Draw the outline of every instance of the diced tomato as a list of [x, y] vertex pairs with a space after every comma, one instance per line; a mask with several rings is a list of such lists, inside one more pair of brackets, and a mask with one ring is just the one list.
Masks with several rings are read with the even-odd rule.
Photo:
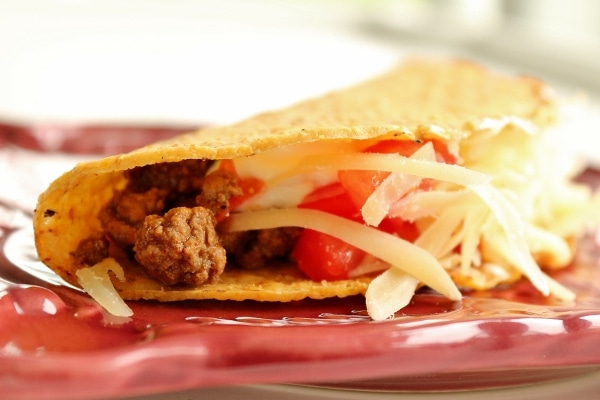
[[395, 153], [409, 158], [413, 153], [427, 143], [431, 142], [435, 152], [437, 161], [451, 164], [455, 164], [458, 160], [458, 156], [452, 153], [447, 144], [441, 140], [433, 139], [429, 139], [424, 141], [400, 140], [387, 140], [379, 142], [374, 145], [367, 148], [364, 152], [379, 153], [387, 153], [385, 154]]
[[390, 172], [356, 170], [342, 170], [338, 172], [338, 178], [342, 186], [347, 190], [350, 197], [357, 208], [361, 208], [377, 187], [389, 176]]
[[373, 153], [381, 153], [390, 154], [395, 153], [405, 157], [409, 157], [416, 151], [423, 146], [425, 142], [421, 141], [405, 140], [383, 140], [365, 149], [364, 152]]
[[383, 219], [378, 228], [383, 231], [393, 234], [395, 234], [401, 238], [410, 242], [414, 242], [419, 236], [420, 232], [414, 223], [404, 220], [398, 217], [393, 218], [387, 218]]
[[361, 220], [360, 211], [357, 207], [344, 187], [338, 181], [334, 183], [318, 188], [306, 196], [298, 206], [298, 208], [302, 208], [313, 209], [344, 217], [348, 219], [359, 221]]
[[442, 162], [448, 164], [456, 164], [459, 158], [457, 154], [452, 153], [447, 144], [441, 141], [437, 140], [431, 140], [437, 157], [437, 161]]
[[[348, 192], [357, 207], [361, 208], [376, 188], [384, 180], [389, 176], [390, 172], [374, 171], [350, 170], [338, 171], [338, 177], [342, 185]], [[396, 140], [383, 140], [365, 149], [364, 152], [374, 153], [397, 154], [405, 157], [409, 157], [416, 151], [424, 145], [428, 141]], [[432, 142], [438, 161], [448, 163], [454, 163], [458, 160], [450, 151], [444, 142], [437, 140], [429, 140]], [[428, 179], [423, 179], [420, 186], [420, 190], [430, 190], [432, 182]]]
[[243, 193], [242, 195], [233, 197], [229, 200], [230, 206], [231, 209], [235, 209], [250, 198], [257, 194], [262, 190], [264, 186], [264, 182], [257, 178], [246, 178], [238, 180], [238, 186], [242, 189]]
[[[365, 252], [341, 240], [321, 232], [305, 229], [301, 234], [296, 243], [291, 255], [298, 267], [302, 271], [310, 278], [316, 281], [325, 280], [337, 280], [347, 278], [349, 272], [359, 264], [365, 256]], [[338, 181], [317, 189], [305, 197], [298, 207], [302, 208], [315, 209], [356, 221], [362, 220], [360, 213], [348, 193]]]
[[232, 197], [229, 201], [230, 209], [235, 209], [250, 198], [257, 194], [263, 189], [265, 184], [262, 180], [253, 177], [241, 178], [238, 173], [232, 160], [222, 160], [220, 163], [219, 168], [227, 171], [235, 175], [238, 186], [242, 189], [243, 195]]
[[291, 254], [292, 259], [296, 262], [297, 267], [311, 279], [317, 281], [326, 280], [331, 281], [343, 279], [347, 278], [350, 271], [357, 267], [365, 256], [365, 252], [341, 240], [326, 234], [306, 228], [299, 237]]
[[[355, 205], [360, 208], [372, 194], [376, 187], [380, 185], [390, 174], [389, 172], [375, 171], [351, 170], [338, 171], [338, 177], [343, 187], [347, 190]], [[423, 145], [423, 143], [409, 140], [385, 140], [367, 148], [363, 151], [371, 153], [383, 153], [390, 154], [395, 153], [407, 157], [411, 155]]]

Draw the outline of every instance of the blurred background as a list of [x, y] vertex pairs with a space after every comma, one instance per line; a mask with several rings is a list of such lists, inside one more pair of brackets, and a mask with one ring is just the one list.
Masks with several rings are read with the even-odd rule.
[[586, 93], [592, 103], [596, 102], [600, 89], [600, 2], [593, 0], [297, 0], [212, 1], [172, 0], [0, 0], [0, 121], [18, 123], [137, 123], [187, 126], [230, 122], [262, 110], [281, 107], [307, 97], [350, 84], [384, 70], [409, 55], [433, 55], [471, 58], [499, 69], [539, 76], [564, 91]]
[[[534, 75], [547, 80], [567, 97], [586, 97], [588, 106], [582, 109], [580, 127], [569, 133], [568, 141], [580, 143], [580, 151], [600, 168], [600, 0], [219, 0], [0, 0], [0, 216], [0, 226], [13, 227], [28, 223], [28, 218], [13, 211], [30, 212], [40, 191], [61, 172], [72, 166], [74, 158], [16, 151], [5, 143], [43, 150], [82, 150], [81, 136], [73, 135], [74, 147], [64, 145], [70, 126], [92, 125], [192, 127], [231, 122], [264, 110], [278, 108], [361, 80], [388, 69], [407, 56], [465, 57], [509, 73]], [[88, 130], [87, 140], [102, 141], [88, 145], [91, 152], [113, 153], [135, 131]], [[107, 146], [109, 132], [118, 134], [116, 147]]]

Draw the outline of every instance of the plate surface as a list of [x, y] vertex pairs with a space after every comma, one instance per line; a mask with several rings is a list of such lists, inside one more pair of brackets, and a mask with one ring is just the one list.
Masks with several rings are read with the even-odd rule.
[[[205, 301], [164, 304], [149, 302], [130, 302], [135, 315], [131, 318], [117, 318], [107, 315], [83, 293], [65, 285], [36, 259], [27, 211], [4, 199], [0, 262], [0, 278], [8, 282], [0, 292], [0, 388], [8, 398], [61, 399], [119, 397], [234, 384], [279, 383], [298, 383], [323, 387], [378, 391], [450, 391], [513, 386], [565, 378], [600, 369], [600, 248], [595, 237], [589, 236], [581, 241], [578, 257], [573, 266], [554, 275], [556, 279], [576, 292], [578, 296], [575, 304], [555, 304], [540, 295], [525, 280], [511, 287], [480, 293], [467, 293], [461, 303], [452, 302], [432, 292], [420, 291], [409, 306], [393, 320], [373, 322], [366, 316], [363, 297], [277, 304], [248, 302], [221, 302]], [[27, 148], [27, 162], [43, 162], [48, 150], [28, 128], [12, 126], [13, 137], [0, 128], [0, 150], [14, 151], [14, 144]], [[138, 146], [144, 141], [156, 138], [156, 130], [142, 130], [141, 141], [124, 146]], [[584, 178], [595, 185], [600, 181], [599, 172], [588, 171]], [[75, 146], [61, 150], [81, 154], [89, 150]], [[74, 138], [86, 130], [72, 128]], [[113, 146], [108, 152], [121, 150]]]

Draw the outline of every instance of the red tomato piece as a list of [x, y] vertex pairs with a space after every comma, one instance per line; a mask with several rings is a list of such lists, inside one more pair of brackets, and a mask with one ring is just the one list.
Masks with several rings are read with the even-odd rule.
[[405, 157], [409, 157], [416, 151], [423, 146], [425, 142], [421, 141], [405, 140], [383, 140], [365, 149], [364, 152], [371, 153], [381, 153], [390, 154], [395, 153]]
[[[299, 237], [291, 254], [292, 259], [296, 262], [298, 268], [310, 278], [316, 281], [325, 280], [337, 280], [347, 278], [349, 272], [359, 264], [365, 256], [365, 252], [341, 240], [321, 232], [305, 229]], [[338, 181], [315, 190], [304, 198], [298, 207], [303, 208], [315, 209], [356, 221], [361, 221], [360, 212], [350, 197], [348, 193]]]
[[396, 153], [405, 157], [409, 157], [417, 150], [427, 143], [431, 142], [435, 152], [437, 161], [451, 164], [455, 164], [458, 160], [458, 156], [452, 153], [445, 142], [435, 139], [430, 139], [423, 141], [401, 140], [388, 140], [382, 141], [366, 149], [365, 152], [380, 153]]
[[[378, 185], [389, 176], [389, 172], [374, 171], [350, 170], [338, 171], [338, 177], [342, 185], [348, 192], [357, 207], [361, 208]], [[428, 141], [396, 140], [383, 140], [365, 149], [364, 152], [375, 153], [393, 154], [394, 153], [405, 157], [409, 157], [416, 151], [424, 145]], [[451, 153], [447, 146], [444, 142], [437, 140], [429, 140], [433, 145], [438, 161], [448, 163], [457, 163], [457, 157]], [[423, 179], [419, 190], [430, 190], [432, 182], [428, 179]]]
[[397, 218], [385, 218], [380, 224], [378, 228], [383, 231], [393, 234], [395, 234], [401, 238], [410, 242], [414, 242], [419, 236], [420, 232], [414, 223], [404, 220], [400, 218], [396, 217]]
[[330, 281], [344, 279], [348, 278], [348, 273], [359, 265], [365, 256], [365, 252], [341, 240], [326, 234], [306, 228], [299, 237], [291, 254], [292, 259], [296, 262], [297, 267], [312, 280], [317, 281], [326, 280]]
[[338, 178], [341, 184], [347, 191], [354, 204], [357, 208], [361, 208], [376, 188], [378, 186], [389, 176], [390, 172], [356, 170], [342, 170], [338, 172]]
[[262, 190], [264, 186], [264, 182], [257, 178], [251, 178], [238, 179], [238, 186], [242, 189], [243, 193], [242, 195], [233, 197], [229, 199], [230, 207], [231, 209], [235, 209], [250, 198], [257, 194]]
[[318, 188], [306, 196], [298, 206], [300, 208], [315, 209], [353, 220], [361, 221], [360, 211], [357, 207], [344, 187], [338, 181], [334, 183]]
[[[388, 172], [376, 171], [350, 170], [338, 171], [338, 177], [342, 185], [348, 192], [357, 207], [361, 208], [377, 186], [391, 174]], [[370, 153], [384, 153], [388, 154], [395, 153], [407, 157], [411, 155], [423, 145], [423, 143], [409, 140], [386, 140], [376, 143], [363, 151]]]
[[447, 144], [441, 141], [437, 140], [431, 140], [436, 154], [437, 161], [449, 164], [456, 164], [459, 158], [458, 155], [453, 153], [449, 148]]

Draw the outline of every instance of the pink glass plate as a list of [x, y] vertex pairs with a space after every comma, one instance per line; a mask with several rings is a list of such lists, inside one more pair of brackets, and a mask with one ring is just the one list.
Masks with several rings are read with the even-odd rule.
[[[135, 315], [131, 318], [117, 318], [107, 315], [83, 293], [64, 284], [36, 259], [31, 229], [26, 225], [2, 229], [0, 261], [0, 297], [0, 387], [3, 396], [14, 399], [62, 399], [120, 397], [223, 385], [261, 383], [295, 383], [325, 387], [377, 391], [431, 391], [502, 387], [554, 380], [600, 369], [600, 247], [594, 237], [588, 236], [581, 241], [578, 258], [573, 266], [556, 274], [555, 278], [579, 294], [575, 304], [554, 304], [541, 296], [526, 282], [484, 293], [466, 293], [462, 302], [455, 303], [427, 290], [418, 293], [411, 304], [392, 320], [374, 323], [366, 315], [362, 297], [286, 303], [225, 302], [203, 301], [163, 304], [152, 302], [130, 302]], [[29, 128], [10, 126], [11, 134], [7, 134], [6, 125], [0, 125], [0, 147], [18, 145], [44, 154], [49, 150]], [[121, 151], [153, 139], [174, 134], [179, 130], [110, 127], [117, 140], [125, 132], [138, 131], [142, 139], [112, 147], [102, 153]], [[77, 153], [88, 152], [89, 130], [70, 127], [70, 148], [59, 140], [53, 148]], [[583, 178], [595, 186], [600, 180], [600, 172], [588, 171]], [[102, 143], [97, 132], [93, 140]]]

